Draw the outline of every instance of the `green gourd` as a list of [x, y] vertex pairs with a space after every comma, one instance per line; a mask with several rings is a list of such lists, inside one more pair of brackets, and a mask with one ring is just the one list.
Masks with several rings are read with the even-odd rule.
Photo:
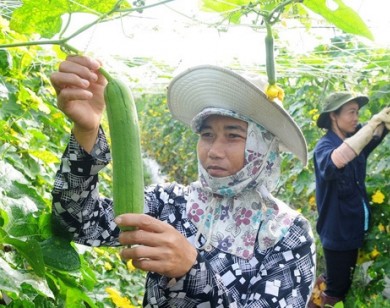
[[273, 86], [276, 82], [275, 62], [274, 55], [274, 40], [271, 26], [268, 22], [267, 24], [266, 22], [267, 34], [265, 38], [266, 61], [266, 70], [268, 79], [268, 83]]
[[144, 213], [144, 176], [137, 111], [132, 94], [128, 86], [121, 80], [111, 77], [103, 68], [99, 69], [108, 81], [104, 91], [104, 95], [111, 142], [111, 152], [113, 168], [113, 203], [115, 216], [127, 213]]

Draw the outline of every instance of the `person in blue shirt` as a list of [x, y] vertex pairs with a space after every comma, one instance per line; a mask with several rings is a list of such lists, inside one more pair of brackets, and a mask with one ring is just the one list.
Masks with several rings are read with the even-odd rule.
[[367, 104], [369, 100], [367, 96], [356, 96], [348, 92], [338, 92], [330, 94], [325, 100], [322, 111], [317, 121], [317, 127], [327, 130], [326, 134], [320, 139], [314, 150], [314, 162], [316, 185], [316, 199], [318, 212], [317, 229], [323, 248], [326, 266], [326, 273], [324, 277], [326, 284], [326, 289], [321, 295], [322, 307], [332, 306], [344, 299], [351, 286], [353, 273], [357, 262], [358, 250], [363, 244], [364, 236], [369, 227], [370, 209], [365, 184], [367, 159], [369, 155], [382, 141], [390, 128], [390, 108], [386, 107], [382, 111], [375, 115], [364, 125], [358, 124], [359, 112], [360, 108]]

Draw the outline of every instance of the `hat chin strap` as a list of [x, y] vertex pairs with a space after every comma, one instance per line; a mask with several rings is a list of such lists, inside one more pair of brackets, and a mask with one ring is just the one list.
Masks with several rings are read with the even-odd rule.
[[345, 130], [342, 130], [338, 124], [337, 117], [333, 122], [335, 126], [336, 129], [333, 129], [333, 130], [342, 140], [346, 139], [350, 135], [349, 133], [344, 131]]

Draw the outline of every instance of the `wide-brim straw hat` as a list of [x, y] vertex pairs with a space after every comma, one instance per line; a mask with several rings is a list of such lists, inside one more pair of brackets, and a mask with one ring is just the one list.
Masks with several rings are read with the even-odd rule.
[[337, 110], [347, 103], [353, 101], [357, 102], [359, 109], [368, 103], [369, 99], [367, 96], [360, 95], [356, 95], [345, 91], [332, 93], [326, 97], [323, 103], [323, 108], [317, 120], [317, 126], [320, 128], [325, 128], [329, 129], [331, 124], [329, 113]]
[[285, 109], [284, 109], [279, 101], [269, 101], [264, 93], [266, 85], [265, 79], [258, 75], [246, 76], [245, 77], [231, 70], [216, 66], [210, 65], [200, 65], [186, 70], [175, 77], [168, 86], [168, 93], [167, 95], [168, 105], [173, 117], [191, 127], [191, 122], [194, 117], [205, 108], [213, 107], [231, 110], [246, 117], [262, 126], [273, 134], [278, 137], [283, 146], [294, 154], [306, 165], [307, 163], [307, 147], [305, 139], [299, 127]]

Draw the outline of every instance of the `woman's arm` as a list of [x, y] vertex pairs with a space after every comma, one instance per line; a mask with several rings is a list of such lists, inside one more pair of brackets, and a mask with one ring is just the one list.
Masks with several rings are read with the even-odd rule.
[[[152, 289], [153, 284], [157, 284], [160, 290], [164, 290], [162, 298], [170, 298], [169, 303], [180, 308], [189, 302], [207, 305], [211, 307], [240, 307], [244, 308], [257, 307], [291, 307], [300, 308], [305, 306], [310, 297], [315, 278], [316, 263], [315, 245], [309, 222], [299, 215], [287, 232], [284, 238], [273, 247], [264, 252], [257, 252], [251, 260], [246, 260], [230, 255], [222, 253], [216, 253], [211, 257], [206, 253], [199, 253], [195, 263], [186, 275], [178, 279], [174, 279], [151, 274], [149, 283]], [[153, 298], [152, 294], [148, 291], [145, 298]]]
[[250, 288], [249, 292], [252, 298], [244, 307], [305, 307], [310, 297], [314, 283], [316, 270], [316, 252], [314, 238], [310, 224], [305, 218], [299, 215], [286, 233], [282, 240], [277, 243], [274, 247], [269, 249], [260, 267], [260, 270]]
[[108, 245], [118, 245], [117, 239], [119, 234], [119, 230], [113, 220], [114, 216], [112, 208], [112, 200], [99, 197], [98, 182], [98, 173], [110, 160], [110, 154], [106, 139], [101, 128], [98, 137], [94, 146], [89, 154], [80, 146], [72, 134], [69, 143], [63, 155], [61, 165], [56, 175], [54, 186], [52, 193], [52, 209], [53, 221], [57, 222], [54, 229], [65, 232], [70, 233], [72, 239], [77, 242], [82, 244], [91, 246]]

